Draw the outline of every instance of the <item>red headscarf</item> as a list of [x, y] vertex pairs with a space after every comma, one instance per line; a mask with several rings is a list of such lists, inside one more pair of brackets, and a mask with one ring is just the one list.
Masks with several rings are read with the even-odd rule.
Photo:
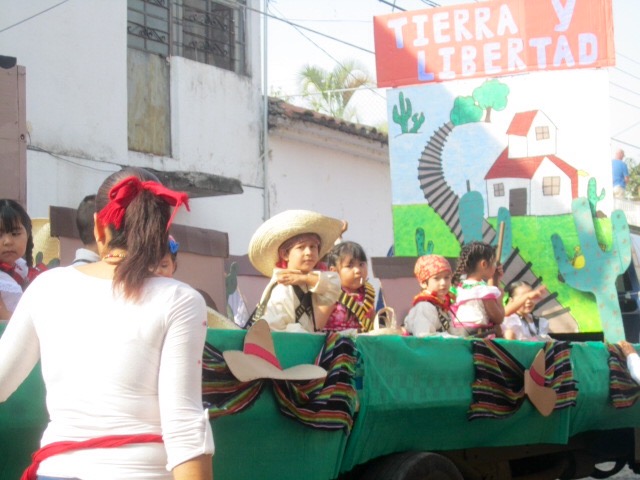
[[167, 230], [168, 230], [176, 213], [181, 205], [185, 205], [186, 209], [190, 210], [188, 203], [188, 195], [183, 192], [178, 192], [171, 190], [159, 183], [154, 181], [142, 181], [136, 177], [131, 176], [122, 180], [113, 186], [109, 192], [109, 202], [98, 214], [98, 219], [105, 225], [114, 225], [116, 229], [120, 229], [123, 222], [126, 209], [134, 198], [143, 190], [149, 191], [170, 205], [176, 207], [173, 212], [167, 224]]

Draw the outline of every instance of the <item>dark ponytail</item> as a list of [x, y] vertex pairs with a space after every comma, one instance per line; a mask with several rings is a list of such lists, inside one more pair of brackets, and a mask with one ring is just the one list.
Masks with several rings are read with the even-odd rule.
[[[153, 275], [153, 271], [160, 262], [166, 252], [168, 241], [168, 234], [167, 227], [170, 216], [170, 205], [148, 190], [142, 190], [131, 202], [126, 209], [123, 222], [121, 228], [117, 229], [112, 224], [105, 227], [113, 234], [106, 250], [117, 249], [127, 250], [126, 257], [116, 266], [113, 282], [114, 289], [121, 288], [125, 298], [139, 300], [145, 279]], [[160, 183], [156, 176], [143, 169], [137, 168], [127, 168], [113, 174], [107, 178], [98, 191], [96, 198], [96, 209], [99, 213], [109, 202], [108, 194], [112, 187], [125, 178], [133, 176], [142, 181], [154, 181]]]
[[463, 247], [458, 260], [456, 269], [452, 278], [452, 283], [457, 284], [463, 275], [469, 275], [475, 271], [479, 262], [483, 260], [490, 262], [494, 260], [495, 256], [495, 248], [488, 244], [483, 242], [471, 242]]

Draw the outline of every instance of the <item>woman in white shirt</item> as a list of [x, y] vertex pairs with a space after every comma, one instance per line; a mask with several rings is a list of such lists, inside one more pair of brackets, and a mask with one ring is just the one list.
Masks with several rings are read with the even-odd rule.
[[97, 194], [95, 234], [101, 258], [99, 262], [50, 270], [37, 278], [23, 296], [0, 342], [0, 401], [7, 400], [40, 359], [47, 393], [46, 400], [50, 420], [27, 478], [71, 478], [120, 480], [143, 479], [212, 479], [213, 442], [210, 426], [201, 401], [201, 357], [206, 334], [206, 311], [204, 299], [194, 289], [176, 280], [156, 276], [153, 271], [165, 253], [171, 216], [170, 206], [187, 205], [187, 195], [164, 188], [153, 175], [143, 169], [126, 169], [109, 176]]

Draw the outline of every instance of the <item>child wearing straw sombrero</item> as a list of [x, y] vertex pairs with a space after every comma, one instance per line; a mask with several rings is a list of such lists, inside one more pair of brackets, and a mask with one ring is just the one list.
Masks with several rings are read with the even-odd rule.
[[270, 285], [274, 285], [262, 316], [269, 324], [272, 330], [292, 332], [315, 332], [322, 331], [341, 293], [340, 278], [336, 272], [330, 272], [318, 265], [319, 260], [329, 251], [341, 234], [344, 226], [343, 221], [305, 210], [289, 210], [274, 216], [262, 224], [254, 234], [250, 242], [248, 255], [253, 266], [264, 275], [271, 278]]

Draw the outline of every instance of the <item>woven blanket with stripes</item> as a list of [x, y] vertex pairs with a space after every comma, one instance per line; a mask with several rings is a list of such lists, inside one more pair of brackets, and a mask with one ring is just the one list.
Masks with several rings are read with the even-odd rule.
[[324, 368], [328, 373], [325, 379], [300, 382], [268, 380], [264, 379], [247, 382], [239, 382], [233, 375], [227, 366], [222, 353], [206, 342], [203, 357], [203, 399], [209, 411], [209, 417], [213, 419], [226, 415], [238, 413], [250, 407], [256, 401], [267, 385], [271, 384], [281, 413], [313, 428], [331, 430], [345, 429], [348, 434], [353, 426], [353, 417], [357, 401], [354, 383], [356, 360], [355, 344], [351, 338], [342, 336], [336, 333], [328, 333], [323, 346], [316, 359], [316, 364]]
[[628, 370], [626, 358], [620, 346], [613, 344], [607, 344], [609, 355], [608, 361], [610, 373], [610, 385], [609, 385], [611, 401], [614, 407], [619, 409], [633, 406], [640, 397], [640, 385], [633, 380]]
[[[481, 418], [506, 418], [516, 413], [524, 401], [524, 378], [525, 368], [503, 345], [491, 340], [473, 341], [473, 359], [475, 371], [475, 380], [472, 385], [472, 403], [467, 414], [469, 420]], [[570, 345], [566, 342], [547, 342], [544, 347], [546, 368], [544, 374], [545, 386], [553, 388], [556, 392], [557, 398], [554, 410], [575, 406], [578, 390], [574, 379], [570, 356]]]

